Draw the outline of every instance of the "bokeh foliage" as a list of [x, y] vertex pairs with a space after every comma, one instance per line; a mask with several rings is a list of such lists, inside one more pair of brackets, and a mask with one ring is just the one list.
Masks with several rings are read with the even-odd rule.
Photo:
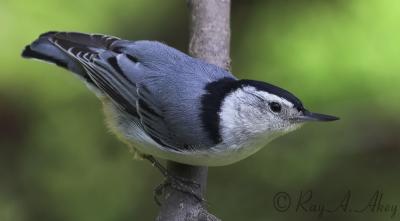
[[[300, 97], [309, 109], [340, 116], [342, 120], [336, 123], [307, 125], [302, 129], [275, 141], [252, 157], [231, 166], [210, 169], [209, 202], [211, 211], [224, 220], [318, 220], [318, 213], [289, 211], [283, 214], [274, 209], [272, 201], [274, 194], [280, 191], [289, 192], [294, 199], [301, 190], [313, 190], [315, 203], [336, 207], [348, 189], [353, 193], [352, 206], [363, 207], [376, 190], [382, 190], [384, 203], [400, 205], [399, 175], [400, 121], [399, 113], [400, 59], [400, 0], [297, 0], [239, 1], [233, 0], [232, 19], [232, 43], [233, 71], [238, 77], [264, 80], [290, 90]], [[98, 1], [0, 0], [1, 49], [0, 60], [0, 221], [55, 220], [59, 221], [118, 220], [152, 220], [158, 209], [152, 198], [152, 189], [162, 178], [147, 162], [133, 161], [128, 149], [105, 129], [99, 102], [80, 82], [64, 70], [37, 62], [22, 60], [19, 55], [23, 47], [43, 32], [50, 30], [70, 30], [88, 32], [107, 33], [129, 39], [152, 39], [161, 41], [185, 51], [188, 40], [188, 18], [185, 1], [138, 0]], [[390, 220], [390, 213], [365, 212], [360, 214], [339, 212], [323, 215], [322, 220]], [[396, 217], [400, 217], [400, 207]]]

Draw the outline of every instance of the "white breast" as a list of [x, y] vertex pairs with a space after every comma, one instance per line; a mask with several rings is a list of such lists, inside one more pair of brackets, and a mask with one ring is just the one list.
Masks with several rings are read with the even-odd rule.
[[[177, 151], [158, 145], [130, 116], [124, 113], [109, 103], [105, 101], [105, 111], [110, 127], [122, 140], [126, 142], [138, 152], [141, 154], [147, 154], [164, 159], [191, 165], [210, 166], [221, 166], [231, 164], [241, 160], [255, 153], [280, 134], [270, 132], [264, 128], [263, 124], [254, 125], [254, 123], [246, 121], [247, 117], [240, 116], [240, 112], [249, 114], [249, 110], [238, 110], [238, 104], [234, 102], [228, 102], [223, 102], [220, 115], [221, 121], [221, 134], [223, 142], [213, 147], [197, 151]], [[231, 96], [236, 96], [240, 97], [244, 95], [239, 93]]]

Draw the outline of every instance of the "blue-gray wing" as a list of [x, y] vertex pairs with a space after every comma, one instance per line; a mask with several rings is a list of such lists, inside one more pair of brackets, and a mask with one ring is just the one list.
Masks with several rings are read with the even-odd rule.
[[216, 66], [202, 62], [164, 44], [150, 41], [128, 41], [109, 36], [59, 32], [50, 36], [48, 40], [62, 50], [83, 67], [91, 81], [120, 108], [135, 117], [148, 135], [161, 145], [178, 151], [203, 148], [207, 148], [215, 144], [204, 130], [200, 114], [202, 106], [201, 96], [206, 93], [205, 86], [209, 83], [224, 77], [234, 78], [230, 73]]

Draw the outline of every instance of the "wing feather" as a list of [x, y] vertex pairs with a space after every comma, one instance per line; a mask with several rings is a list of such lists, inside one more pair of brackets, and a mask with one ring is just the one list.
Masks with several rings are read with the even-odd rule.
[[[149, 91], [145, 86], [132, 81], [132, 77], [130, 77], [127, 68], [121, 65], [119, 61], [123, 61], [125, 66], [130, 66], [125, 62], [138, 63], [139, 59], [135, 58], [134, 55], [127, 53], [127, 50], [120, 46], [117, 48], [111, 48], [113, 43], [117, 40], [111, 37], [104, 37], [99, 35], [83, 36], [80, 34], [75, 33], [73, 34], [53, 35], [53, 43], [66, 52], [83, 66], [89, 76], [96, 85], [109, 96], [116, 105], [122, 108], [133, 116], [137, 117], [142, 127], [152, 139], [164, 147], [177, 151], [188, 149], [190, 145], [183, 143], [179, 143], [177, 137], [169, 127], [163, 116], [163, 112], [156, 100], [152, 97], [156, 96]], [[147, 79], [157, 78], [161, 75], [149, 75]], [[84, 45], [78, 42], [83, 41], [91, 41], [91, 43]], [[92, 43], [94, 39], [103, 43]], [[71, 41], [65, 38], [73, 38]]]
[[[60, 61], [67, 68], [77, 73], [99, 89], [102, 95], [109, 97], [116, 106], [133, 116], [134, 123], [140, 125], [154, 141], [167, 148], [178, 151], [207, 148], [215, 144], [204, 131], [200, 115], [202, 107], [201, 96], [206, 93], [204, 85], [224, 77], [234, 78], [230, 73], [213, 65], [207, 64], [197, 59], [192, 58], [179, 51], [159, 42], [149, 41], [129, 41], [110, 36], [94, 34], [92, 35], [80, 33], [64, 32], [50, 32], [41, 36], [39, 43], [44, 47], [33, 47], [42, 54], [30, 57], [36, 57], [56, 63]], [[25, 50], [24, 54], [28, 57], [33, 52]], [[51, 51], [45, 49], [51, 47]]]
[[153, 101], [153, 94], [143, 85], [138, 85], [137, 93], [139, 97], [137, 103], [138, 112], [140, 117], [140, 121], [146, 131], [154, 140], [162, 145], [162, 146], [167, 147], [176, 151], [187, 149], [188, 144], [179, 143], [177, 138], [174, 134], [168, 127], [168, 125], [163, 116], [163, 112], [160, 108], [158, 104]]

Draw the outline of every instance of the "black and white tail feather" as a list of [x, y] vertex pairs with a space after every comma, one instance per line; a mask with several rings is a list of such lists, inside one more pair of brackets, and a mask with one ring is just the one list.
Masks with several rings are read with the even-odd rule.
[[[34, 58], [52, 63], [69, 70], [75, 73], [89, 85], [91, 89], [95, 90], [96, 94], [105, 93], [109, 96], [119, 105], [127, 106], [125, 105], [135, 103], [133, 99], [128, 97], [132, 93], [124, 93], [124, 96], [120, 95], [123, 93], [116, 93], [118, 89], [127, 89], [127, 87], [133, 91], [137, 89], [131, 87], [135, 84], [126, 85], [125, 83], [124, 87], [120, 87], [123, 82], [116, 72], [120, 71], [116, 58], [118, 54], [112, 52], [111, 44], [120, 38], [104, 35], [94, 34], [90, 35], [86, 34], [71, 32], [48, 32], [43, 34], [23, 51], [22, 56], [26, 58]], [[129, 111], [133, 107], [124, 107]], [[126, 102], [126, 99], [130, 99], [131, 102]], [[123, 76], [123, 73], [118, 74]]]

